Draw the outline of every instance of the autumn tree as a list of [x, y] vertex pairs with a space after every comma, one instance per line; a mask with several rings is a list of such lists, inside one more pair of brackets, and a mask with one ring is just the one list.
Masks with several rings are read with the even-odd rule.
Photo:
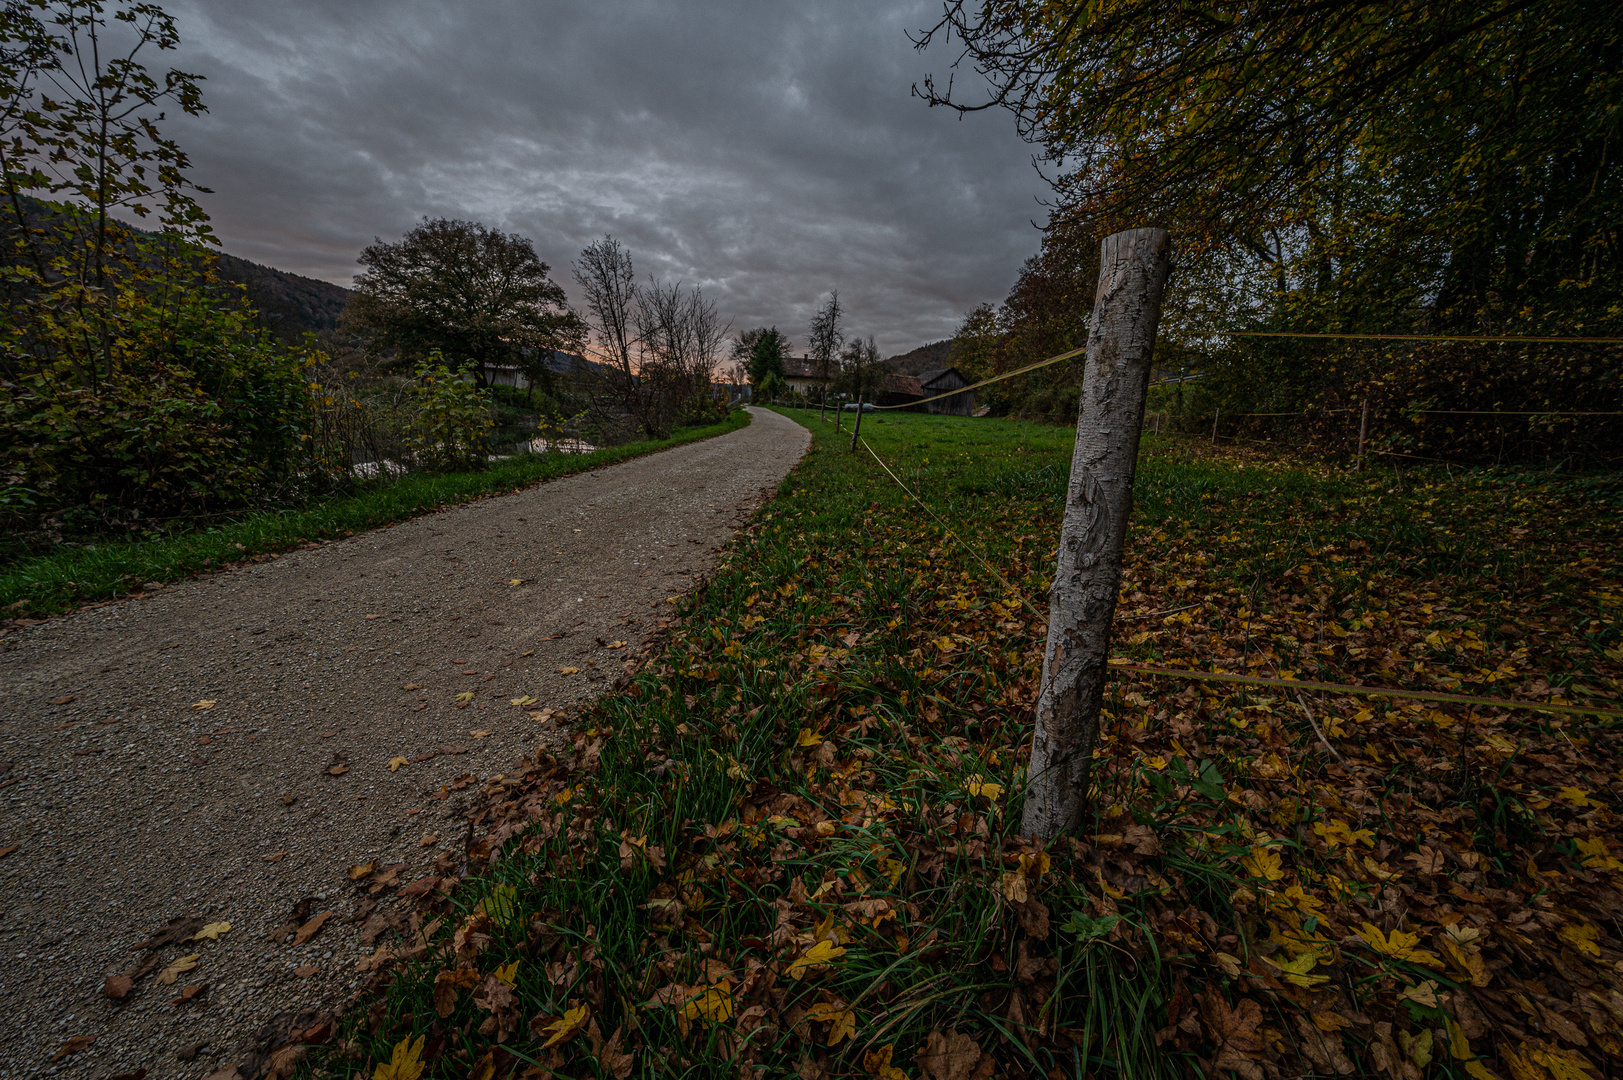
[[377, 242], [363, 250], [359, 262], [364, 266], [342, 316], [346, 328], [368, 339], [374, 351], [392, 353], [395, 366], [415, 365], [436, 351], [455, 361], [469, 361], [479, 385], [484, 385], [486, 368], [507, 365], [522, 366], [524, 357], [545, 351], [578, 347], [585, 328], [527, 237], [495, 231], [479, 223], [439, 218], [425, 220], [396, 243]]
[[770, 396], [772, 386], [782, 385], [784, 378], [784, 359], [790, 347], [787, 338], [774, 326], [747, 331], [739, 335], [735, 353], [747, 367], [750, 383], [759, 394]]

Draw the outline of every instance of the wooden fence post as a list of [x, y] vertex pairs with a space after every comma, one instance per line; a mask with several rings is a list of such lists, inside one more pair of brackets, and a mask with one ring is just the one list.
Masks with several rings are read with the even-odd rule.
[[850, 453], [854, 454], [856, 449], [860, 431], [863, 408], [863, 395], [860, 389], [857, 398], [857, 412], [850, 444]]
[[1357, 463], [1355, 471], [1362, 471], [1364, 460], [1364, 452], [1368, 413], [1368, 400], [1367, 395], [1363, 400], [1357, 451]]
[[1048, 839], [1081, 825], [1084, 816], [1107, 667], [1109, 635], [1120, 584], [1122, 559], [1151, 359], [1164, 287], [1170, 271], [1172, 246], [1167, 231], [1143, 227], [1114, 234], [1101, 241], [1101, 271], [1086, 349], [1076, 441], [1053, 583], [1043, 677], [1039, 693], [1021, 833]]
[[1211, 435], [1211, 441], [1214, 445], [1217, 435], [1218, 423], [1220, 416], [1220, 407], [1214, 411], [1214, 418]]

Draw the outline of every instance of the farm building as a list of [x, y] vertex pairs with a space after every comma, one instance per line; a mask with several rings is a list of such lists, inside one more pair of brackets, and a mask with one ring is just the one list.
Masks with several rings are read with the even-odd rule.
[[917, 408], [931, 413], [968, 416], [974, 412], [973, 390], [932, 401], [927, 400], [971, 384], [956, 368], [949, 368], [916, 375], [887, 374], [879, 403], [886, 406], [907, 405], [925, 402]]

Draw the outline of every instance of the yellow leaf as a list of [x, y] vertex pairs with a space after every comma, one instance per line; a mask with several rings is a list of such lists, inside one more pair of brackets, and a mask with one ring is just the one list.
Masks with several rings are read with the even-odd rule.
[[1374, 832], [1367, 829], [1352, 830], [1346, 822], [1339, 819], [1328, 823], [1315, 823], [1312, 830], [1333, 846], [1351, 846], [1358, 842], [1368, 847], [1374, 847]]
[[459, 693], [455, 696], [455, 700], [459, 702], [464, 702], [471, 701], [475, 696], [473, 691]]
[[802, 729], [797, 739], [797, 746], [802, 747], [812, 747], [818, 745], [824, 741], [817, 732], [810, 729]]
[[984, 782], [979, 775], [969, 776], [967, 787], [972, 796], [983, 796], [994, 802], [1001, 795], [1003, 788], [1001, 784]]
[[220, 935], [231, 930], [232, 924], [227, 921], [206, 924], [191, 940], [195, 941], [208, 940], [218, 940]]
[[617, 640], [609, 643], [605, 648], [613, 650], [624, 648], [626, 647], [628, 643], [622, 640]]
[[1438, 1000], [1436, 992], [1439, 984], [1432, 980], [1424, 980], [1420, 984], [1409, 986], [1399, 993], [1399, 999], [1412, 1001], [1419, 1005], [1430, 1008], [1438, 1008]]
[[409, 764], [409, 759], [403, 756], [397, 756], [392, 758], [388, 762], [388, 767], [391, 772], [396, 772], [400, 768]]
[[1376, 862], [1371, 857], [1366, 855], [1363, 860], [1363, 865], [1380, 880], [1385, 881], [1392, 880], [1400, 876], [1400, 872], [1387, 870], [1384, 865]]
[[191, 705], [194, 710], [206, 711], [216, 706], [216, 700], [201, 700]]
[[559, 673], [565, 675], [572, 675], [577, 673], [581, 670], [577, 667], [564, 667], [559, 670]]
[[161, 971], [158, 977], [160, 983], [164, 985], [173, 985], [180, 974], [194, 969], [201, 954], [193, 954], [185, 957], [178, 958]]
[[527, 695], [516, 698], [510, 699], [510, 704], [515, 706], [526, 707], [537, 703], [539, 699], [534, 696]]
[[1264, 957], [1266, 962], [1283, 972], [1287, 981], [1302, 987], [1309, 987], [1329, 980], [1329, 976], [1308, 974], [1316, 965], [1317, 959], [1313, 951], [1303, 953], [1287, 963], [1282, 963]]
[[1527, 1055], [1546, 1068], [1555, 1080], [1591, 1080], [1588, 1069], [1593, 1068], [1584, 1056], [1573, 1050], [1554, 1051], [1536, 1048], [1531, 1048]]
[[574, 787], [567, 787], [555, 794], [554, 799], [557, 804], [561, 806], [565, 804], [571, 800], [575, 792]]
[[808, 1020], [830, 1022], [830, 1030], [827, 1044], [831, 1047], [852, 1035], [855, 1029], [855, 1013], [842, 1002], [829, 1003], [825, 1002], [813, 1006], [806, 1016]]
[[1558, 797], [1576, 807], [1594, 806], [1599, 805], [1589, 798], [1591, 791], [1572, 786], [1564, 786], [1559, 789]]
[[394, 1046], [391, 1062], [377, 1065], [372, 1080], [419, 1080], [424, 1070], [424, 1063], [420, 1060], [426, 1036], [418, 1036], [414, 1043], [409, 1036]]
[[1280, 856], [1263, 846], [1251, 847], [1249, 854], [1242, 859], [1242, 864], [1251, 876], [1271, 881], [1277, 881], [1284, 877]]
[[1396, 959], [1434, 965], [1440, 963], [1439, 958], [1429, 951], [1415, 948], [1421, 936], [1394, 929], [1389, 938], [1371, 923], [1365, 922], [1358, 935], [1378, 952]]
[[520, 960], [515, 960], [508, 964], [500, 966], [495, 970], [494, 974], [497, 979], [509, 987], [515, 986], [517, 970], [520, 964]]
[[372, 874], [375, 869], [375, 862], [367, 862], [367, 863], [352, 865], [348, 871], [348, 875], [351, 880], [360, 880]]
[[1574, 841], [1582, 863], [1586, 868], [1604, 870], [1623, 870], [1623, 863], [1611, 856], [1604, 838], [1597, 837], [1590, 839], [1578, 839]]
[[730, 980], [724, 980], [712, 986], [702, 987], [683, 1004], [680, 1015], [683, 1020], [700, 1020], [715, 1023], [724, 1022], [731, 1018], [733, 1011], [732, 985]]
[[491, 730], [485, 729], [470, 729], [469, 734], [473, 739], [482, 739], [492, 734]]
[[864, 1070], [882, 1080], [908, 1080], [906, 1073], [891, 1064], [895, 1044], [886, 1044], [885, 1046], [869, 1051], [864, 1055], [863, 1064]]
[[1594, 925], [1586, 923], [1570, 923], [1561, 927], [1557, 936], [1570, 945], [1578, 952], [1596, 958], [1600, 957], [1600, 949], [1597, 942], [1598, 930]]
[[541, 1034], [550, 1033], [550, 1037], [542, 1044], [542, 1049], [547, 1049], [572, 1037], [584, 1026], [588, 1018], [588, 1006], [582, 1005], [566, 1011], [562, 1017], [542, 1029]]
[[831, 940], [820, 940], [803, 955], [792, 962], [786, 972], [792, 978], [801, 978], [807, 971], [827, 966], [847, 951], [843, 948], [835, 946]]
[[936, 639], [933, 643], [941, 653], [946, 654], [951, 652], [958, 646], [951, 638], [943, 636], [943, 637]]
[[516, 578], [508, 581], [509, 586], [516, 587], [525, 584], [526, 579]]

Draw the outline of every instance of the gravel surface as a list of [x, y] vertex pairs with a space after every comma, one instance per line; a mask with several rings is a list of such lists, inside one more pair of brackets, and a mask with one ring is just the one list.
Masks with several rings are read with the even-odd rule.
[[[810, 434], [777, 414], [756, 409], [745, 430], [221, 573], [5, 635], [0, 645], [0, 849], [18, 847], [0, 859], [0, 998], [9, 1021], [0, 1027], [0, 1076], [113, 1076], [145, 1067], [149, 1078], [204, 1076], [243, 1059], [272, 1018], [339, 1003], [359, 982], [358, 891], [345, 873], [354, 863], [406, 864], [397, 881], [414, 881], [441, 851], [460, 848], [465, 790], [441, 793], [463, 775], [480, 780], [503, 770], [548, 734], [530, 714], [593, 696], [621, 674], [625, 649], [651, 632], [669, 597], [686, 591], [748, 512], [804, 454]], [[196, 953], [196, 966], [165, 986], [154, 970], [120, 1001], [103, 996], [104, 980], [156, 958], [164, 964]], [[131, 951], [174, 917], [232, 924], [218, 939]], [[303, 945], [268, 940], [307, 898], [309, 916], [332, 910], [331, 920]], [[75, 1038], [95, 1041], [53, 1063], [49, 1060]], [[208, 988], [178, 1005], [185, 986]]]

